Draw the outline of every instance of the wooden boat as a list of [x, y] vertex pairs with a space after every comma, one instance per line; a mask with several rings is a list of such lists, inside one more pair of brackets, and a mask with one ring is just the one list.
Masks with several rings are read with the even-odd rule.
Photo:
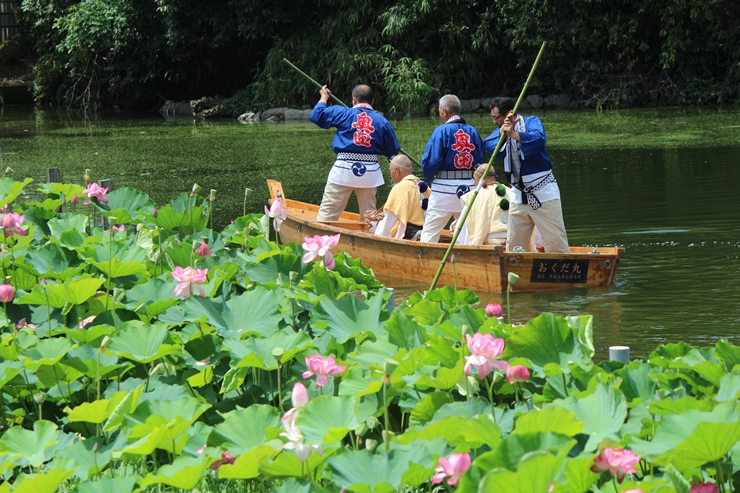
[[[521, 252], [506, 252], [502, 246], [480, 246], [456, 245], [453, 249], [456, 264], [447, 263], [438, 281], [438, 287], [445, 284], [478, 291], [505, 292], [508, 285], [508, 273], [516, 273], [520, 279], [511, 286], [513, 292], [527, 292], [613, 286], [620, 258], [625, 248], [613, 247], [570, 247], [570, 254], [556, 254]], [[397, 278], [407, 284], [430, 285], [448, 248], [451, 234], [446, 230], [440, 243], [435, 244], [409, 240], [400, 240], [377, 236], [369, 232], [370, 226], [355, 213], [343, 212], [338, 221], [316, 222], [319, 206], [287, 198], [279, 181], [267, 180], [272, 202], [276, 197], [281, 199], [287, 218], [281, 225], [280, 241], [302, 243], [305, 236], [341, 234], [338, 248], [357, 258], [361, 258], [365, 265], [384, 278]]]

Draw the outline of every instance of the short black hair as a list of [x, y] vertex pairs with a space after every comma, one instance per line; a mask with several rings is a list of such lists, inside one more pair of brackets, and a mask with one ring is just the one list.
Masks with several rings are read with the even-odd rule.
[[498, 108], [500, 114], [505, 115], [514, 109], [515, 103], [514, 99], [507, 97], [498, 97], [493, 99], [492, 103], [490, 105], [489, 110], [493, 110], [494, 108]]
[[358, 102], [363, 103], [368, 103], [372, 104], [374, 100], [374, 93], [371, 87], [365, 84], [359, 84], [354, 87], [352, 93], [352, 97], [356, 98]]

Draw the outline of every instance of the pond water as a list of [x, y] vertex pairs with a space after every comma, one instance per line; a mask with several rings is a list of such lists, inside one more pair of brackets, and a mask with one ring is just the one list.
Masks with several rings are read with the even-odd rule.
[[[512, 319], [522, 322], [546, 310], [561, 315], [593, 314], [597, 358], [606, 358], [609, 345], [629, 345], [634, 357], [644, 357], [660, 343], [684, 341], [697, 346], [713, 345], [720, 337], [740, 345], [740, 204], [734, 186], [740, 183], [740, 109], [659, 108], [646, 110], [537, 112], [548, 132], [548, 145], [561, 191], [565, 220], [571, 245], [625, 246], [614, 288], [539, 294], [514, 293], [511, 297]], [[265, 181], [268, 177], [281, 180], [288, 195], [300, 200], [318, 204], [333, 157], [330, 147], [332, 133], [307, 123], [243, 125], [235, 121], [202, 122], [189, 119], [166, 120], [158, 116], [120, 113], [84, 119], [78, 116], [23, 108], [0, 108], [0, 168], [11, 167], [17, 180], [28, 176], [43, 183], [47, 167], [58, 167], [65, 181], [81, 183], [85, 168], [90, 168], [94, 180], [111, 179], [115, 187], [132, 186], [145, 191], [161, 204], [198, 183], [205, 193], [216, 188], [215, 226], [219, 229], [243, 213], [245, 186], [255, 191], [246, 204], [247, 212], [261, 211], [268, 197]], [[428, 136], [439, 121], [430, 117], [394, 122], [402, 149], [419, 159]], [[488, 115], [467, 116], [485, 138], [494, 127]], [[399, 300], [428, 286], [399, 285], [395, 283]], [[503, 295], [476, 293], [483, 302], [505, 302]], [[391, 185], [378, 192], [378, 204], [382, 204]]]

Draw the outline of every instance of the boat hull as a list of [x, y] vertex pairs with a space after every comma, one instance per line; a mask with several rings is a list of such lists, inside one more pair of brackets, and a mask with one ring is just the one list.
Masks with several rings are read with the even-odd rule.
[[[596, 250], [592, 247], [571, 247], [571, 254], [528, 253], [505, 252], [501, 246], [466, 246], [455, 246], [448, 262], [440, 274], [438, 285], [450, 285], [475, 291], [506, 292], [509, 273], [518, 274], [519, 280], [511, 286], [514, 292], [544, 291], [612, 286], [623, 248], [606, 247]], [[344, 212], [338, 221], [325, 223], [315, 221], [318, 206], [287, 199], [279, 182], [268, 180], [272, 200], [280, 196], [287, 216], [280, 229], [280, 241], [302, 243], [305, 237], [340, 234], [338, 248], [355, 258], [361, 258], [365, 265], [384, 278], [397, 278], [407, 284], [430, 285], [449, 246], [443, 243], [435, 244], [379, 237], [366, 230], [370, 227], [355, 214]]]

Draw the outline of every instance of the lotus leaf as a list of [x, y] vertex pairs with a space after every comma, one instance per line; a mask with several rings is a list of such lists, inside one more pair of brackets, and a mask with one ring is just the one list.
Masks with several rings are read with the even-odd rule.
[[529, 321], [524, 327], [517, 327], [507, 340], [503, 358], [507, 359], [513, 356], [528, 358], [536, 370], [542, 372], [545, 365], [552, 363], [567, 368], [570, 363], [590, 363], [594, 352], [591, 339], [592, 327], [592, 318], [588, 316], [582, 320], [576, 316], [577, 321], [569, 320], [561, 317], [557, 317], [550, 313], [544, 313]]
[[104, 476], [94, 481], [83, 481], [76, 486], [72, 493], [137, 493], [141, 490], [135, 486], [136, 482], [140, 479], [136, 476], [133, 475], [129, 476], [118, 476], [114, 477]]
[[175, 459], [172, 464], [164, 465], [157, 470], [156, 475], [149, 474], [139, 481], [139, 485], [144, 488], [153, 484], [165, 484], [173, 487], [187, 490], [191, 490], [200, 483], [203, 475], [209, 468], [215, 457], [204, 454], [198, 457], [181, 456]]
[[[87, 231], [89, 219], [88, 216], [81, 214], [67, 214], [69, 215], [53, 218], [48, 221], [48, 225], [52, 236], [61, 240], [62, 236], [65, 232], [73, 232], [78, 234], [80, 238], [84, 240], [87, 236]], [[79, 247], [82, 243], [81, 241], [79, 245], [74, 245]]]
[[153, 207], [153, 202], [147, 194], [136, 189], [128, 187], [124, 187], [111, 191], [105, 195], [108, 200], [108, 207], [110, 210], [103, 213], [106, 217], [116, 217], [116, 224], [132, 223], [137, 215], [139, 210]]
[[652, 374], [654, 370], [653, 366], [646, 363], [638, 362], [634, 362], [624, 366], [621, 370], [614, 373], [622, 377], [622, 382], [619, 389], [624, 393], [629, 403], [638, 398], [644, 400], [650, 400], [654, 397], [657, 386], [654, 381], [649, 378]]
[[534, 410], [517, 418], [513, 434], [521, 434], [543, 432], [550, 432], [570, 437], [573, 437], [582, 432], [584, 424], [576, 418], [575, 414], [561, 407], [554, 405], [548, 405], [539, 410]]
[[254, 367], [266, 370], [274, 370], [278, 368], [278, 361], [273, 350], [278, 349], [283, 350], [280, 356], [281, 364], [291, 361], [296, 354], [304, 350], [311, 345], [311, 338], [304, 332], [296, 333], [286, 329], [274, 333], [265, 339], [249, 338], [245, 340], [225, 339], [223, 344], [225, 349], [230, 352], [232, 360], [232, 367]]
[[13, 202], [22, 191], [24, 187], [34, 180], [30, 178], [26, 178], [21, 182], [20, 182], [8, 177], [0, 177], [0, 207], [4, 206]]
[[266, 464], [267, 459], [272, 459], [280, 452], [280, 448], [276, 448], [268, 444], [255, 447], [242, 454], [238, 457], [233, 465], [225, 464], [220, 467], [218, 473], [219, 478], [224, 479], [250, 479], [259, 477], [260, 473], [259, 469], [261, 465]]
[[402, 485], [412, 463], [426, 463], [430, 474], [432, 469], [431, 456], [421, 447], [416, 447], [414, 452], [403, 450], [391, 450], [386, 453], [373, 456], [367, 450], [347, 451], [329, 458], [328, 463], [332, 471], [332, 479], [340, 486], [349, 490], [362, 493], [391, 493]]
[[740, 346], [731, 345], [727, 340], [721, 340], [716, 343], [715, 355], [718, 359], [724, 362], [728, 371], [733, 371], [740, 362]]
[[517, 468], [510, 470], [500, 468], [492, 470], [485, 475], [480, 483], [478, 491], [482, 493], [541, 493], [548, 490], [566, 459], [566, 454], [554, 455], [545, 451], [534, 451], [523, 456]]
[[67, 283], [57, 284], [49, 281], [45, 287], [41, 284], [37, 284], [31, 292], [16, 299], [14, 303], [48, 306], [55, 308], [63, 308], [67, 302], [77, 305], [82, 304], [94, 296], [104, 281], [97, 278], [85, 278]]
[[27, 261], [35, 271], [35, 275], [39, 277], [44, 277], [57, 279], [63, 281], [68, 280], [79, 273], [85, 267], [72, 252], [57, 245], [50, 243], [35, 251], [29, 252], [26, 256]]
[[45, 450], [53, 445], [58, 441], [57, 430], [57, 425], [49, 421], [43, 420], [34, 421], [33, 427], [33, 431], [24, 429], [18, 426], [9, 428], [0, 438], [0, 455], [8, 455], [11, 460], [24, 459], [35, 468], [40, 467], [45, 460]]
[[567, 455], [577, 442], [575, 439], [562, 435], [551, 433], [536, 432], [511, 435], [503, 439], [493, 451], [480, 455], [475, 462], [476, 467], [487, 470], [502, 468], [515, 471], [521, 466], [520, 462], [526, 461], [526, 457], [531, 453], [543, 452]]
[[105, 349], [118, 356], [142, 363], [148, 363], [166, 355], [179, 353], [180, 346], [163, 343], [168, 334], [168, 326], [162, 323], [156, 323], [148, 326], [140, 325], [130, 325], [111, 336], [110, 342]]
[[583, 424], [583, 432], [589, 436], [588, 442], [585, 446], [586, 450], [595, 450], [597, 444], [605, 437], [617, 438], [617, 434], [627, 418], [627, 407], [625, 395], [613, 387], [604, 383], [598, 383], [591, 393], [583, 397], [571, 397], [554, 403], [573, 413]]
[[275, 407], [262, 405], [253, 405], [245, 409], [234, 411], [226, 416], [223, 423], [216, 425], [208, 441], [209, 445], [217, 447], [223, 446], [236, 456], [240, 456], [245, 453], [263, 443], [277, 438], [283, 427], [280, 421], [280, 417]]
[[65, 469], [56, 468], [38, 474], [22, 475], [17, 478], [14, 482], [15, 489], [12, 491], [15, 493], [56, 493], [61, 485], [68, 477], [72, 475], [72, 472]]
[[336, 397], [332, 396], [319, 396], [309, 401], [297, 417], [296, 424], [302, 432], [306, 443], [319, 445], [332, 444], [342, 439], [350, 430], [354, 430], [361, 421], [358, 420], [357, 403], [351, 396]]

